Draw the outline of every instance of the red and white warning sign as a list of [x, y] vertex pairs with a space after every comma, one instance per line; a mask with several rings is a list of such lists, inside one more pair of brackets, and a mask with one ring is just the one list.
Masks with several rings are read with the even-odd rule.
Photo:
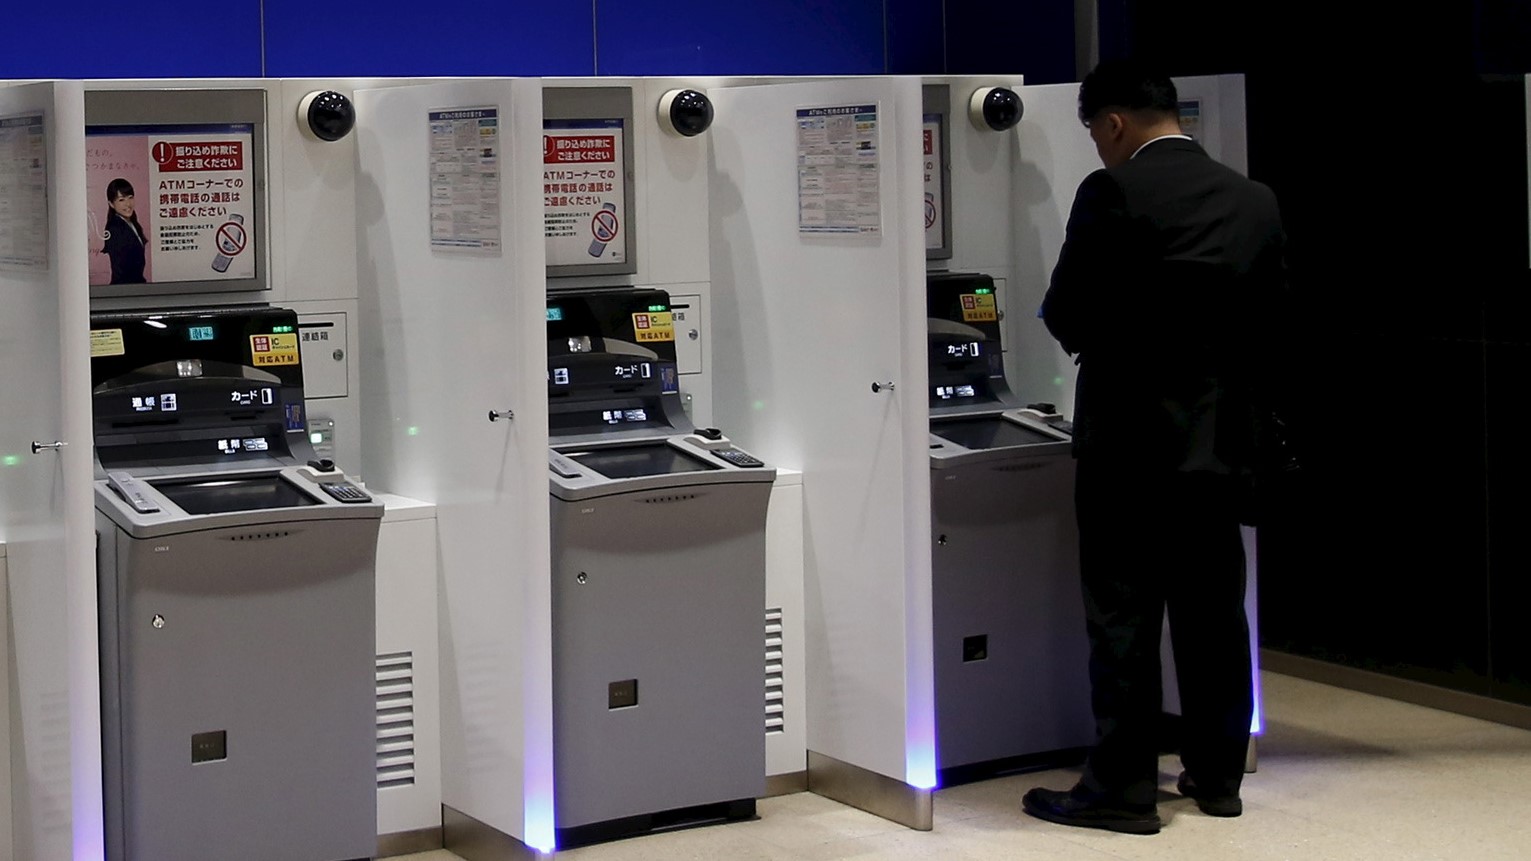
[[945, 204], [942, 181], [942, 139], [940, 117], [934, 114], [926, 114], [923, 119], [923, 159], [925, 244], [927, 249], [940, 249], [943, 244], [943, 228], [942, 221]]
[[583, 120], [547, 120], [544, 124], [544, 217], [547, 263], [552, 266], [626, 262], [627, 255], [625, 216], [625, 188], [623, 162], [624, 129], [621, 119], [587, 119]]

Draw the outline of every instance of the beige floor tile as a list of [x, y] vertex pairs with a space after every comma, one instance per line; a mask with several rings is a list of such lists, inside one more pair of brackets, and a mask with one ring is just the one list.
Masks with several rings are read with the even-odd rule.
[[[1171, 790], [1180, 765], [1174, 756], [1163, 759], [1160, 813], [1167, 825], [1158, 836], [1140, 837], [1056, 826], [1023, 815], [1019, 796], [1034, 785], [1067, 789], [1077, 777], [1077, 768], [1046, 771], [945, 788], [935, 795], [935, 830], [920, 833], [807, 792], [760, 801], [758, 820], [648, 836], [557, 853], [574, 861], [898, 861], [909, 858], [951, 861], [1377, 861], [1526, 861], [1531, 858], [1531, 733], [1292, 678], [1264, 674], [1267, 732], [1260, 742], [1260, 769], [1244, 783], [1245, 816], [1229, 821], [1206, 816]], [[407, 856], [407, 861], [458, 861], [448, 852]]]

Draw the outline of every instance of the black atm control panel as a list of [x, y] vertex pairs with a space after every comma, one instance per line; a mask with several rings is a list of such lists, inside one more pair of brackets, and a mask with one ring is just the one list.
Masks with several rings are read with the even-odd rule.
[[550, 430], [554, 436], [599, 433], [619, 429], [668, 428], [679, 409], [679, 382], [675, 355], [674, 330], [668, 294], [661, 290], [641, 289], [556, 295], [547, 301], [548, 368], [547, 373]]
[[294, 446], [306, 452], [305, 420], [297, 318], [291, 310], [258, 306], [156, 313], [106, 313], [92, 316], [91, 333], [94, 437], [98, 459], [107, 470], [144, 465], [259, 459], [294, 454]]
[[969, 274], [939, 274], [930, 276], [927, 285], [929, 400], [931, 408], [971, 405], [998, 404], [1006, 393], [995, 283], [990, 276]]

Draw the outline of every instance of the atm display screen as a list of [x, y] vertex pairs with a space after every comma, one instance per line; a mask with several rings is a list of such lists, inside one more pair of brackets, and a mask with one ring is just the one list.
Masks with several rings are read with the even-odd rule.
[[1037, 430], [1030, 429], [1000, 418], [984, 418], [936, 423], [932, 427], [932, 434], [969, 449], [980, 450], [1062, 442], [1061, 440]]
[[713, 470], [719, 468], [684, 453], [668, 445], [667, 444], [616, 447], [566, 454], [572, 458], [606, 477], [615, 479]]
[[150, 481], [153, 487], [189, 514], [209, 514], [317, 505], [316, 501], [276, 475], [265, 476], [165, 481]]

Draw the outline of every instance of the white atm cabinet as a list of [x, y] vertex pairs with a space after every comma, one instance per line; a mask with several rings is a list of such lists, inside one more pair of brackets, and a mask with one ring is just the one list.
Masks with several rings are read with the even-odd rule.
[[5, 544], [0, 541], [0, 672], [4, 677], [4, 684], [0, 684], [0, 857], [15, 858], [12, 838], [11, 781], [12, 760], [11, 725], [11, 691], [14, 685], [10, 670], [11, 665], [10, 644], [11, 635], [9, 593], [9, 586], [6, 569]]
[[766, 753], [767, 795], [805, 790], [807, 761], [806, 650], [804, 617], [803, 476], [795, 470], [779, 469], [769, 502], [766, 530]]
[[347, 334], [347, 315], [343, 313], [325, 313], [321, 314], [302, 314], [299, 319], [300, 355], [304, 373], [305, 397], [311, 399], [345, 397], [349, 394]]
[[434, 505], [383, 493], [385, 512], [379, 536], [377, 579], [377, 758], [379, 853], [384, 856], [440, 847], [441, 811], [440, 693], [436, 510]]

